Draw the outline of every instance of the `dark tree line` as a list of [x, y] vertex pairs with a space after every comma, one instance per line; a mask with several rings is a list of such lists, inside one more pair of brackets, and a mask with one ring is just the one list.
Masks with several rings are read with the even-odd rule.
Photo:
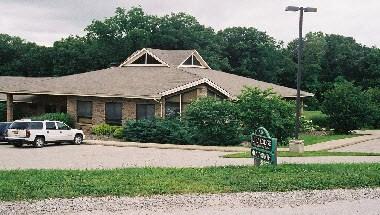
[[[116, 9], [115, 15], [104, 20], [95, 20], [85, 29], [87, 33], [84, 37], [70, 36], [54, 43], [53, 47], [46, 47], [4, 34], [0, 34], [0, 75], [23, 76], [37, 77], [42, 76], [59, 76], [84, 72], [108, 67], [112, 63], [120, 63], [136, 50], [146, 47], [165, 49], [197, 49], [212, 68], [260, 80], [279, 84], [295, 88], [295, 77], [297, 65], [296, 40], [291, 42], [286, 46], [265, 33], [254, 28], [234, 27], [225, 29], [217, 32], [213, 29], [200, 24], [196, 18], [184, 13], [171, 14], [160, 17], [146, 14], [141, 7], [126, 10], [121, 8]], [[353, 38], [319, 32], [306, 34], [305, 39], [303, 89], [315, 93], [318, 100], [322, 99], [323, 93], [332, 88], [333, 84], [336, 80], [348, 80], [365, 89], [380, 86], [380, 49], [375, 47], [367, 47], [356, 42]]]

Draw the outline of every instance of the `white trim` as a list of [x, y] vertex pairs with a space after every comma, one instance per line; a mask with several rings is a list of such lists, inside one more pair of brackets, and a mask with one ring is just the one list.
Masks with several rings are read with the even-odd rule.
[[[187, 67], [188, 68], [198, 68], [211, 69], [208, 65], [203, 59], [200, 55], [195, 49], [190, 56], [189, 56], [182, 62], [181, 63], [178, 67], [179, 68]], [[202, 65], [203, 66], [193, 65], [183, 65], [189, 57], [193, 57], [195, 57]], [[192, 58], [192, 62], [193, 62], [193, 58]]]
[[206, 78], [203, 78], [196, 81], [191, 82], [168, 90], [160, 93], [160, 95], [165, 96], [181, 91], [189, 88], [194, 87], [201, 84], [207, 84], [217, 90], [221, 93], [229, 98], [233, 98], [230, 93], [229, 93], [225, 90]]
[[[149, 51], [145, 48], [144, 48], [139, 51], [139, 52], [132, 56], [131, 56], [121, 64], [120, 65], [119, 67], [130, 66], [150, 66], [154, 65], [157, 66], [163, 66], [170, 67], [167, 63], [162, 60], [151, 52]], [[140, 57], [144, 55], [144, 54], [148, 54], [155, 59], [161, 63], [162, 64], [131, 64]], [[147, 58], [147, 56], [145, 59], [146, 62]]]

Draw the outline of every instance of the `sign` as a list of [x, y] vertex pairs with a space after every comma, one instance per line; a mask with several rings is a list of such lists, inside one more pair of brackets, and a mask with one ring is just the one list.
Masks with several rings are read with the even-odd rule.
[[274, 165], [277, 165], [277, 139], [275, 138], [271, 138], [268, 131], [263, 127], [259, 127], [251, 136], [251, 154], [254, 159], [255, 163], [258, 167], [261, 163], [261, 161], [267, 162]]

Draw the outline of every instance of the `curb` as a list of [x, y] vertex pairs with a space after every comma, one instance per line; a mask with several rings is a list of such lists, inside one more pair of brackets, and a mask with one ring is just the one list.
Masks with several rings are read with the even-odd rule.
[[[334, 146], [334, 145], [324, 147], [322, 146], [328, 142], [317, 143], [322, 145], [321, 149], [315, 150], [310, 150], [306, 148], [305, 147], [305, 151], [325, 151], [332, 150], [340, 148], [343, 148], [349, 146], [354, 145], [365, 142], [373, 140], [380, 139], [380, 136], [375, 135], [377, 136], [369, 138], [368, 138], [356, 141], [354, 141], [346, 143], [339, 144]], [[348, 139], [353, 139], [351, 138], [345, 138]], [[313, 146], [315, 147], [315, 145], [310, 145]], [[340, 139], [343, 140], [345, 139]], [[369, 136], [371, 136], [370, 134]]]
[[251, 148], [239, 147], [231, 147], [213, 146], [209, 146], [189, 145], [185, 145], [163, 144], [149, 143], [127, 142], [105, 141], [91, 140], [86, 140], [83, 144], [90, 145], [115, 146], [116, 147], [127, 147], [146, 148], [167, 149], [189, 150], [211, 151], [230, 152], [245, 152], [249, 150]]

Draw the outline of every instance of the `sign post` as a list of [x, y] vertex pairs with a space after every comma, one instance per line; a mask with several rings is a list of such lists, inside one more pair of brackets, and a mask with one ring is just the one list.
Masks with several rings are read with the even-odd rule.
[[259, 127], [251, 136], [251, 154], [254, 159], [255, 166], [259, 166], [261, 165], [261, 161], [264, 161], [269, 163], [273, 165], [277, 165], [277, 139], [270, 136], [268, 131], [263, 127]]

